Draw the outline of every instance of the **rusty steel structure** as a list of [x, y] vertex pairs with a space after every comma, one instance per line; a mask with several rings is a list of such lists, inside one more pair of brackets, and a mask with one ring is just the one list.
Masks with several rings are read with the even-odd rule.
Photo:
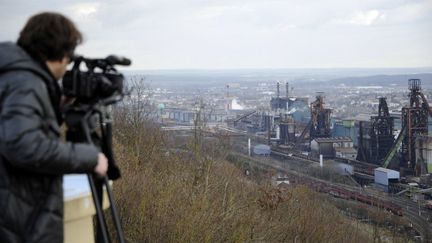
[[384, 159], [391, 149], [395, 141], [393, 133], [394, 127], [394, 117], [390, 117], [388, 106], [385, 97], [380, 97], [379, 99], [378, 116], [372, 116], [370, 122], [370, 131], [369, 129], [370, 144], [369, 148], [367, 155], [369, 161], [375, 164], [381, 164]]
[[331, 137], [330, 121], [331, 109], [325, 108], [324, 107], [324, 97], [322, 93], [318, 93], [316, 97], [316, 100], [310, 104], [311, 119], [310, 126], [310, 141], [316, 138]]
[[420, 173], [420, 169], [416, 164], [416, 159], [415, 146], [416, 138], [420, 136], [428, 133], [428, 115], [432, 115], [432, 111], [425, 97], [421, 91], [421, 79], [410, 79], [408, 82], [410, 92], [409, 97], [410, 102], [408, 106], [402, 108], [402, 126], [405, 130], [406, 135], [402, 141], [401, 152], [402, 156], [400, 166], [416, 174]]

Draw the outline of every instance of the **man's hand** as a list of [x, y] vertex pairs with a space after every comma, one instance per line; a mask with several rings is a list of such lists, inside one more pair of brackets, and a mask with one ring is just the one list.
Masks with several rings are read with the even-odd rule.
[[100, 177], [102, 177], [106, 175], [107, 174], [108, 166], [108, 160], [104, 154], [103, 153], [99, 153], [98, 156], [98, 162], [94, 170], [95, 174]]
[[60, 105], [60, 109], [64, 109], [67, 106], [71, 105], [76, 99], [77, 98], [72, 97], [68, 97], [63, 95], [61, 96]]

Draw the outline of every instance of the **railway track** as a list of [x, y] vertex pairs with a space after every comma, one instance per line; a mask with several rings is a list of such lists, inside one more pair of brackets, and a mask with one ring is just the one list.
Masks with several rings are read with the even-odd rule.
[[[348, 159], [342, 158], [334, 158], [336, 159], [332, 159], [332, 161], [352, 165], [354, 168], [354, 172], [356, 172], [365, 175], [373, 176], [374, 174], [374, 169], [378, 167], [377, 165], [374, 165], [355, 160]], [[289, 157], [298, 159], [303, 161], [319, 163], [319, 160], [316, 158], [312, 158], [302, 154], [289, 152], [281, 150], [276, 148], [272, 148], [271, 153], [275, 155], [287, 158]]]
[[[432, 226], [427, 220], [432, 218], [430, 212], [422, 210], [419, 215], [418, 204], [400, 196], [393, 196], [391, 197], [376, 193], [357, 187], [330, 182], [287, 169], [282, 161], [265, 161], [239, 153], [234, 153], [238, 156], [240, 156], [264, 168], [270, 168], [286, 174], [291, 181], [308, 186], [317, 191], [327, 193], [333, 196], [377, 207], [391, 212], [396, 215], [406, 217], [411, 223], [413, 228], [420, 233], [424, 242], [432, 242]], [[317, 161], [304, 158], [300, 158], [291, 155], [290, 158], [294, 160], [298, 159], [308, 163], [317, 163]]]

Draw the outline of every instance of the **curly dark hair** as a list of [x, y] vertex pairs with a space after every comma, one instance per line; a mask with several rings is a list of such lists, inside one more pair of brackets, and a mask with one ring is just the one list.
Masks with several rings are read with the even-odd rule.
[[52, 61], [61, 60], [65, 57], [72, 57], [75, 49], [78, 44], [82, 43], [83, 38], [81, 33], [75, 26], [73, 22], [66, 17], [58, 13], [48, 12], [44, 12], [35, 15], [30, 18], [20, 33], [17, 44], [27, 51], [33, 57], [41, 61]]

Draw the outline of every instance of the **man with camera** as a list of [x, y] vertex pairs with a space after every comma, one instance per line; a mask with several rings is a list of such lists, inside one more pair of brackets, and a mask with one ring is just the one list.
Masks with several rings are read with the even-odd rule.
[[93, 173], [101, 177], [106, 175], [108, 167], [108, 160], [96, 147], [87, 144], [64, 142], [60, 140], [59, 126], [63, 122], [61, 109], [64, 99], [57, 81], [62, 78], [77, 46], [82, 40], [81, 34], [70, 20], [58, 13], [41, 13], [30, 18], [21, 32], [16, 44], [10, 42], [0, 43], [0, 242], [63, 242], [63, 200], [62, 175], [70, 173]]

